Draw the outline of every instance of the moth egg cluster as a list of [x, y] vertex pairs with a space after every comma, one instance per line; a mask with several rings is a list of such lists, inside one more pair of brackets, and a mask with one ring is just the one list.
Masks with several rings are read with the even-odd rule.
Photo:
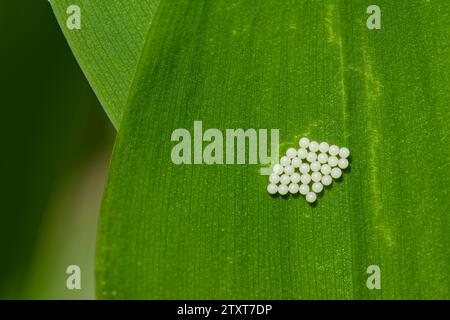
[[323, 191], [324, 187], [331, 185], [334, 179], [339, 179], [342, 175], [342, 170], [345, 170], [349, 165], [348, 157], [350, 156], [350, 152], [348, 148], [335, 145], [330, 145], [326, 142], [319, 143], [315, 141], [310, 141], [308, 138], [304, 137], [299, 140], [299, 149], [293, 148], [289, 148], [284, 156], [280, 158], [279, 163], [274, 165], [272, 173], [269, 177], [269, 184], [266, 190], [271, 194], [280, 194], [282, 195], [299, 193], [305, 196], [306, 201], [313, 204], [317, 199], [317, 194]]

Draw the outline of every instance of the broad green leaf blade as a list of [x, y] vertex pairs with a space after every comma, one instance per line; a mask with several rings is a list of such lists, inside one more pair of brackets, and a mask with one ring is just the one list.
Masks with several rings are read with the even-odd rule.
[[[76, 0], [52, 0], [51, 4], [60, 25], [71, 47], [73, 52], [102, 105], [116, 128], [118, 128], [127, 100], [131, 83], [133, 79], [141, 52], [154, 15], [160, 0]], [[73, 11], [66, 12], [71, 5], [77, 5], [80, 9], [80, 29], [70, 30], [67, 25], [67, 20], [73, 15]]]
[[[449, 167], [450, 151], [446, 142], [449, 136], [450, 66], [450, 5], [449, 1], [409, 2], [378, 1], [383, 13], [382, 30], [368, 30], [366, 25], [368, 1], [221, 1], [165, 1], [161, 5], [149, 38], [117, 140], [101, 217], [97, 258], [97, 289], [99, 298], [373, 298], [449, 298]], [[280, 128], [282, 151], [295, 144], [302, 135], [350, 147], [352, 153], [351, 170], [320, 197], [315, 207], [308, 205], [302, 197], [271, 197], [266, 193], [267, 177], [259, 175], [259, 165], [174, 165], [171, 160], [171, 133], [178, 128], [186, 128], [192, 132], [194, 120], [202, 120], [203, 129]], [[381, 267], [382, 290], [369, 290], [366, 286], [370, 264]]]

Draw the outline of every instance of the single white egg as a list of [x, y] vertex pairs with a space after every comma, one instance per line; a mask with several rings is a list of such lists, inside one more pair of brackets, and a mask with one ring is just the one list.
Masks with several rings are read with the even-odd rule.
[[305, 137], [302, 137], [299, 141], [299, 146], [302, 148], [307, 148], [309, 145], [309, 139]]
[[294, 148], [290, 148], [286, 151], [286, 155], [287, 157], [292, 159], [292, 158], [296, 157], [297, 153], [297, 150]]
[[311, 180], [315, 182], [317, 182], [321, 181], [322, 175], [320, 172], [313, 172], [311, 176]]
[[314, 184], [313, 182], [312, 188], [313, 192], [318, 193], [320, 193], [323, 189], [323, 185], [319, 182], [315, 182]]
[[332, 181], [332, 179], [330, 175], [324, 175], [321, 180], [321, 182], [324, 186], [328, 186], [331, 185]]
[[302, 184], [301, 186], [300, 184], [299, 190], [300, 194], [305, 195], [309, 192], [310, 189], [308, 185], [306, 184]]
[[299, 173], [295, 172], [290, 176], [290, 181], [293, 183], [299, 183], [301, 181], [301, 177]]
[[347, 159], [345, 158], [341, 158], [340, 160], [339, 158], [338, 164], [339, 168], [344, 169], [346, 169], [348, 167], [349, 163]]
[[279, 175], [273, 173], [269, 176], [269, 180], [271, 184], [276, 184], [278, 183], [280, 179]]
[[327, 164], [323, 164], [325, 165], [322, 165], [321, 170], [322, 174], [327, 175], [329, 175], [331, 171], [331, 167]]
[[328, 164], [332, 167], [334, 167], [338, 165], [338, 158], [335, 156], [330, 156], [328, 159]]
[[319, 150], [321, 153], [325, 153], [328, 152], [329, 148], [329, 144], [326, 142], [321, 142], [319, 145]]
[[301, 174], [300, 182], [301, 180], [302, 184], [309, 184], [311, 180], [311, 176], [308, 174], [303, 174], [302, 176]]
[[283, 166], [280, 164], [275, 164], [273, 168], [273, 173], [278, 174], [276, 175], [281, 175], [283, 172]]
[[310, 168], [311, 170], [315, 172], [320, 170], [321, 168], [321, 164], [317, 161], [315, 161], [311, 163]]
[[318, 156], [318, 161], [323, 164], [327, 163], [328, 159], [328, 155], [325, 153], [320, 153]]
[[306, 158], [307, 161], [311, 163], [312, 162], [316, 161], [317, 159], [317, 154], [314, 152], [309, 152]]
[[344, 147], [342, 148], [341, 148], [339, 152], [339, 156], [342, 158], [347, 158], [350, 154], [350, 152], [348, 148]]
[[289, 186], [289, 191], [291, 194], [295, 194], [299, 192], [299, 185], [295, 183], [291, 183]]
[[311, 203], [315, 202], [317, 198], [316, 193], [312, 192], [308, 192], [306, 195], [306, 201], [310, 203]]
[[284, 169], [285, 174], [289, 175], [289, 176], [293, 174], [295, 169], [294, 168], [293, 166], [287, 165], [289, 166], [285, 166]]
[[294, 168], [299, 168], [302, 162], [300, 158], [296, 157], [292, 159], [291, 164]]
[[290, 179], [288, 175], [287, 174], [283, 174], [280, 178], [280, 183], [283, 185], [288, 185], [290, 183]]
[[330, 145], [329, 151], [328, 151], [330, 155], [334, 156], [338, 155], [340, 150], [338, 146], [334, 145], [332, 145], [331, 147]]
[[340, 169], [336, 167], [337, 168], [333, 168], [331, 171], [331, 176], [335, 179], [337, 179], [341, 177], [342, 173], [341, 169]]
[[299, 171], [303, 174], [305, 174], [309, 172], [310, 171], [310, 167], [309, 164], [305, 163], [302, 163], [299, 168]]
[[278, 189], [278, 193], [282, 195], [286, 195], [287, 194], [289, 190], [287, 185], [281, 185], [277, 187]]
[[284, 156], [280, 158], [280, 164], [283, 166], [287, 166], [291, 164], [291, 159], [289, 157], [285, 156]]
[[270, 184], [267, 186], [267, 190], [269, 194], [276, 194], [278, 191], [278, 187], [274, 184]]
[[319, 150], [319, 146], [318, 142], [314, 141], [311, 141], [309, 145], [309, 150], [312, 152], [317, 152]]
[[301, 148], [302, 149], [298, 149], [297, 152], [297, 157], [301, 159], [305, 159], [308, 153], [309, 152], [305, 149]]

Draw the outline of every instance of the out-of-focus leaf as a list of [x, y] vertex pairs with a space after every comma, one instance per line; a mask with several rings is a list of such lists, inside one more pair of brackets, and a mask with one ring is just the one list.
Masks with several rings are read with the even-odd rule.
[[[1, 151], [0, 156], [1, 179], [0, 190], [0, 299], [26, 299], [32, 296], [41, 298], [51, 294], [42, 288], [31, 294], [28, 289], [34, 261], [38, 258], [35, 251], [42, 226], [46, 223], [44, 213], [48, 208], [50, 198], [58, 193], [57, 189], [94, 148], [103, 143], [105, 132], [110, 132], [109, 124], [98, 109], [97, 99], [90, 89], [72, 56], [56, 23], [47, 2], [43, 1], [0, 1], [0, 33], [3, 43], [0, 52], [0, 103], [1, 107], [0, 126]], [[65, 290], [65, 282], [60, 282], [59, 287]], [[59, 212], [60, 217], [67, 217], [66, 212]], [[56, 271], [65, 275], [65, 268]], [[85, 249], [80, 244], [78, 253]], [[86, 273], [94, 271], [86, 269]]]

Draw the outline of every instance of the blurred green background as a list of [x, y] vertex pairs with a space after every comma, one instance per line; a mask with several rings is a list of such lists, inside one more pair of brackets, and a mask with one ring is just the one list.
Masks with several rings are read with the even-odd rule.
[[[96, 223], [115, 133], [70, 51], [47, 0], [1, 0], [0, 5], [0, 23], [1, 45], [0, 55], [1, 153], [0, 159], [1, 167], [0, 260], [0, 299], [94, 299], [94, 260]], [[80, 265], [82, 290], [66, 290], [66, 267], [73, 264]]]

